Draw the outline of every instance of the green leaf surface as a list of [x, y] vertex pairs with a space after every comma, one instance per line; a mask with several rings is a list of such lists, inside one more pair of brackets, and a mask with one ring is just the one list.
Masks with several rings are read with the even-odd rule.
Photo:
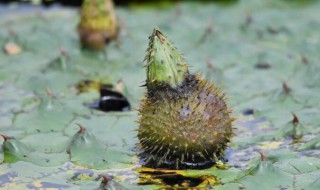
[[4, 163], [14, 163], [20, 161], [24, 161], [32, 163], [41, 166], [53, 166], [60, 165], [66, 162], [67, 160], [67, 155], [60, 154], [58, 153], [51, 155], [50, 155], [40, 152], [33, 150], [28, 146], [25, 144], [17, 140], [10, 138], [9, 139], [5, 141], [3, 145]]
[[[0, 159], [0, 189], [150, 189], [173, 188], [184, 183], [174, 177], [179, 176], [193, 184], [201, 182], [214, 189], [303, 189], [318, 190], [320, 185], [320, 172], [319, 123], [320, 105], [319, 101], [320, 37], [319, 1], [251, 0], [240, 0], [223, 6], [219, 3], [181, 2], [177, 4], [167, 3], [165, 8], [150, 6], [146, 7], [116, 7], [121, 30], [117, 42], [111, 42], [104, 52], [92, 52], [81, 49], [76, 30], [79, 19], [78, 10], [74, 8], [29, 9], [26, 11], [0, 12], [0, 46], [2, 50], [7, 42], [14, 42], [22, 49], [18, 55], [10, 55], [0, 50], [0, 133], [14, 138], [7, 140], [1, 140]], [[146, 74], [143, 61], [148, 45], [148, 38], [155, 27], [160, 29], [183, 55], [190, 67], [190, 73], [200, 72], [202, 76], [213, 82], [227, 94], [229, 107], [234, 110], [232, 115], [237, 118], [234, 124], [236, 134], [226, 152], [229, 161], [226, 168], [212, 168], [204, 170], [170, 171], [157, 170], [146, 174], [140, 164], [136, 148], [138, 141], [136, 134], [138, 115], [136, 109], [146, 89], [138, 86], [145, 84]], [[92, 90], [81, 93], [77, 92], [76, 85], [83, 80], [89, 80], [116, 85], [119, 80], [123, 81], [123, 93], [128, 99], [134, 111], [124, 112], [103, 112], [90, 109], [89, 105], [99, 98], [99, 92]], [[100, 175], [110, 176], [110, 183], [104, 183]], [[258, 152], [263, 152], [268, 161], [261, 161]], [[292, 125], [293, 113], [300, 122], [296, 125]], [[87, 129], [83, 132], [79, 132], [76, 122]], [[150, 183], [141, 183], [144, 179]]]
[[86, 128], [81, 127], [80, 131], [73, 136], [70, 146], [68, 150], [70, 155], [70, 159], [73, 163], [91, 168], [100, 169], [119, 168], [123, 167], [130, 166], [130, 156], [125, 153], [126, 152], [121, 152], [116, 149], [112, 148], [100, 141], [91, 133], [85, 129]]
[[243, 178], [239, 180], [246, 188], [247, 189], [255, 189], [258, 187], [261, 189], [267, 189], [286, 188], [290, 188], [292, 184], [293, 179], [293, 175], [289, 175], [291, 174], [285, 172], [274, 166], [271, 162], [267, 161], [262, 161], [256, 166], [248, 170], [248, 175]]

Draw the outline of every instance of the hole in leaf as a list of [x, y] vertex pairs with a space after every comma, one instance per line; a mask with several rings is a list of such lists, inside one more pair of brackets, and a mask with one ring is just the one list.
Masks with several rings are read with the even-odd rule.
[[142, 170], [140, 172], [138, 185], [150, 185], [154, 184], [159, 185], [163, 185], [172, 188], [204, 188], [210, 185], [216, 185], [220, 183], [214, 176], [205, 175], [201, 176], [193, 177], [185, 176], [183, 172], [184, 171], [166, 170], [160, 171], [162, 170], [146, 171]]
[[120, 93], [113, 90], [104, 86], [103, 85], [100, 89], [100, 99], [89, 107], [96, 109], [107, 112], [110, 111], [129, 111], [130, 109], [130, 105], [126, 97]]
[[176, 176], [166, 177], [161, 177], [164, 183], [171, 186], [175, 186], [177, 185], [183, 187], [195, 187], [202, 183], [203, 181], [203, 180], [199, 178], [183, 177], [185, 176], [179, 175], [174, 175]]
[[[104, 84], [102, 83], [89, 80], [85, 80], [80, 82], [75, 86], [79, 94], [90, 90], [95, 90], [100, 92], [100, 98], [93, 103], [89, 105], [90, 108], [95, 109], [106, 112], [113, 111], [129, 111], [130, 109], [130, 104], [127, 98], [122, 94], [121, 90], [119, 90], [119, 85], [118, 83], [115, 87], [111, 84]], [[122, 83], [122, 81], [119, 82]]]

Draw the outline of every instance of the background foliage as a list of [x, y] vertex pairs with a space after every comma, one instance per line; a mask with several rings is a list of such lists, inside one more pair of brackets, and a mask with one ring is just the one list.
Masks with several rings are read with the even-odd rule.
[[[110, 43], [105, 52], [98, 53], [81, 50], [76, 31], [78, 20], [78, 11], [73, 9], [49, 9], [45, 11], [38, 10], [8, 14], [1, 14], [0, 27], [0, 45], [5, 49], [9, 42], [22, 51], [16, 53], [0, 51], [0, 132], [12, 138], [1, 140], [3, 143], [0, 155], [0, 189], [44, 189], [48, 188], [65, 189], [155, 189], [177, 185], [171, 183], [169, 179], [183, 179], [179, 182], [182, 187], [185, 181], [190, 181], [202, 188], [209, 188], [214, 185], [216, 189], [263, 189], [319, 189], [320, 185], [319, 117], [320, 107], [318, 95], [320, 88], [319, 78], [320, 22], [319, 11], [320, 5], [319, 1], [303, 3], [296, 1], [274, 0], [267, 1], [247, 0], [224, 6], [220, 4], [203, 4], [195, 2], [173, 4], [167, 8], [120, 8], [116, 9], [121, 25], [121, 34], [117, 42]], [[128, 98], [133, 107], [139, 107], [138, 101], [143, 95], [145, 89], [139, 86], [145, 82], [145, 72], [142, 62], [148, 42], [148, 37], [154, 27], [158, 27], [173, 41], [192, 67], [192, 72], [198, 72], [221, 87], [229, 98], [229, 106], [234, 109], [233, 115], [238, 118], [234, 125], [237, 129], [231, 148], [226, 151], [229, 159], [229, 169], [217, 169], [178, 171], [162, 171], [162, 175], [157, 171], [141, 167], [134, 149], [137, 139], [135, 135], [137, 115], [136, 111], [106, 113], [89, 109], [88, 105], [100, 96], [94, 89], [78, 94], [75, 86], [81, 81], [87, 79], [100, 82], [114, 84], [121, 79], [122, 91]], [[264, 152], [268, 160], [261, 159], [258, 151]], [[98, 176], [102, 175], [114, 177], [107, 180]], [[81, 130], [77, 123], [86, 128]], [[293, 120], [293, 113], [298, 117]]]

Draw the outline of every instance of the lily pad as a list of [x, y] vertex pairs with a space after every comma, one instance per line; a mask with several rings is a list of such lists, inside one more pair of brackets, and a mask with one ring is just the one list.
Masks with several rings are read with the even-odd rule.
[[71, 162], [76, 163], [74, 164], [85, 166], [90, 168], [101, 169], [118, 168], [125, 167], [127, 162], [127, 166], [130, 166], [130, 155], [126, 154], [125, 152], [121, 152], [115, 149], [111, 148], [104, 144], [95, 137], [91, 132], [87, 131], [84, 127], [80, 126], [80, 130], [75, 134], [70, 144], [68, 151], [70, 155]]
[[[204, 187], [218, 189], [319, 189], [319, 136], [320, 132], [319, 123], [319, 64], [320, 38], [319, 1], [249, 0], [245, 1], [234, 1], [226, 6], [212, 2], [203, 3], [196, 1], [190, 2], [168, 3], [160, 9], [156, 6], [115, 7], [121, 29], [117, 42], [111, 42], [104, 52], [92, 52], [81, 49], [76, 29], [79, 19], [78, 8], [52, 7], [48, 9], [36, 8], [28, 8], [22, 12], [19, 6], [10, 9], [0, 7], [0, 41], [1, 47], [10, 42], [19, 46], [21, 50], [18, 54], [10, 55], [0, 50], [0, 129], [2, 133], [14, 138], [7, 140], [1, 140], [0, 159], [0, 188], [7, 189], [100, 189], [107, 188], [130, 189], [151, 189], [176, 188], [189, 185], [206, 183]], [[228, 99], [228, 106], [234, 110], [232, 116], [238, 119], [234, 122], [235, 136], [225, 154], [229, 161], [227, 165], [203, 170], [169, 171], [158, 170], [150, 172], [148, 168], [141, 168], [135, 147], [138, 142], [136, 135], [139, 101], [145, 93], [145, 89], [139, 86], [145, 84], [146, 77], [143, 60], [148, 44], [148, 37], [156, 26], [183, 52], [187, 62], [191, 64], [190, 73], [201, 72], [202, 76], [213, 82], [224, 91]], [[82, 93], [76, 91], [75, 86], [82, 80], [89, 80], [112, 84], [122, 81], [122, 92], [130, 103], [132, 111], [124, 112], [105, 112], [90, 109], [87, 105], [99, 98], [99, 92], [90, 90]], [[293, 124], [293, 112], [300, 120], [297, 125]], [[86, 130], [80, 133], [76, 123], [85, 126]], [[263, 152], [267, 160], [261, 161], [258, 152]], [[110, 183], [103, 182], [101, 175], [109, 177]], [[139, 184], [141, 178], [151, 183]]]

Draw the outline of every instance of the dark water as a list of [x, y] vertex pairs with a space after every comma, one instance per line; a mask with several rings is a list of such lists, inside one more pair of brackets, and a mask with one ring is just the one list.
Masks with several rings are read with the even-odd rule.
[[[82, 4], [82, 0], [42, 0], [42, 5], [46, 6], [50, 6], [58, 4], [62, 5], [71, 6], [80, 6]], [[28, 4], [28, 2], [32, 2], [32, 0], [27, 1], [15, 0], [0, 0], [0, 3], [4, 4], [15, 3]]]
[[[42, 0], [42, 4], [45, 6], [51, 6], [54, 4], [58, 4], [66, 6], [79, 6], [81, 5], [83, 0]], [[115, 4], [118, 5], [124, 5], [124, 6], [132, 4], [151, 3], [157, 3], [161, 2], [158, 0], [114, 0]], [[199, 1], [205, 2], [218, 2], [229, 3], [236, 2], [239, 0], [202, 0]], [[171, 3], [185, 1], [198, 1], [200, 0], [162, 0], [161, 1], [162, 2], [166, 2]], [[4, 4], [15, 2], [21, 2], [21, 0], [0, 0], [0, 3], [6, 3]], [[30, 1], [24, 1], [24, 3], [27, 2], [32, 2], [32, 0], [28, 0]]]

